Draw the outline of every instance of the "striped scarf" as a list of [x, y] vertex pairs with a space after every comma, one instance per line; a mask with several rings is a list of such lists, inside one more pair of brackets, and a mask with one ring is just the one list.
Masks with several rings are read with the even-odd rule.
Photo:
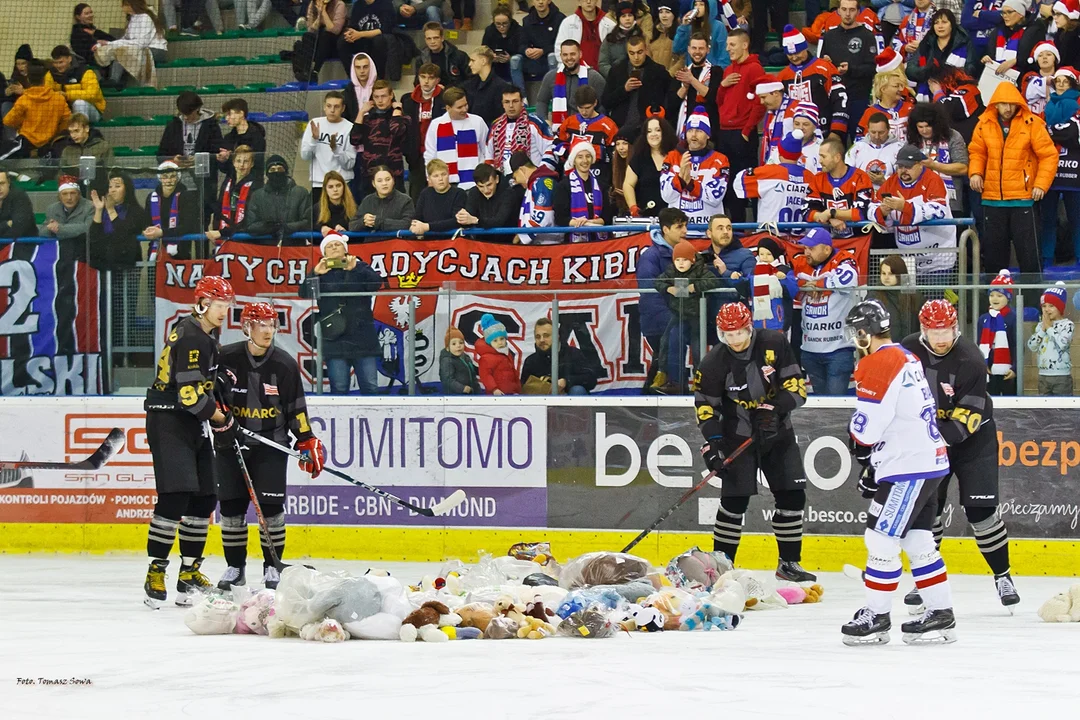
[[228, 177], [223, 187], [219, 230], [228, 229], [234, 222], [238, 225], [243, 222], [246, 212], [246, 204], [254, 181], [249, 179], [242, 184], [237, 195], [236, 201], [235, 221], [233, 217], [232, 194], [233, 179]]
[[771, 299], [782, 296], [782, 290], [776, 277], [777, 269], [773, 263], [767, 263], [759, 260], [755, 265], [753, 279], [753, 320], [770, 320], [774, 319]]
[[1006, 37], [1009, 32], [1008, 28], [1003, 28], [996, 38], [995, 60], [1000, 63], [1009, 60], [1015, 60], [1017, 57], [1018, 45], [1025, 31], [1026, 27], [1021, 27]]
[[[551, 111], [552, 117], [552, 130], [555, 130], [565, 121], [568, 107], [567, 102], [567, 80], [564, 66], [559, 64], [553, 83]], [[588, 67], [583, 61], [579, 66], [577, 74], [579, 85], [588, 83]]]
[[931, 4], [924, 13], [915, 9], [909, 14], [898, 30], [893, 41], [894, 49], [899, 53], [904, 54], [904, 46], [910, 43], [919, 43], [929, 29], [928, 20], [936, 11], [935, 5]]
[[437, 133], [436, 157], [446, 162], [449, 168], [450, 179], [451, 183], [473, 183], [473, 172], [479, 163], [479, 148], [477, 135], [475, 130], [468, 128], [458, 131], [454, 130], [452, 120], [438, 124]]
[[[675, 126], [676, 134], [681, 137], [684, 125], [689, 113], [699, 105], [706, 105], [707, 98], [696, 93], [696, 89], [692, 102], [689, 96], [680, 104], [677, 122]], [[710, 83], [712, 64], [706, 60], [702, 67], [701, 73], [698, 80], [708, 88]], [[692, 66], [687, 66], [687, 69], [692, 71]]]
[[[568, 174], [570, 189], [570, 212], [571, 218], [593, 219], [602, 217], [603, 209], [603, 194], [595, 177], [590, 175], [590, 189], [588, 194], [592, 196], [588, 198], [581, 178], [577, 171], [571, 170]], [[586, 233], [573, 233], [570, 238], [570, 242], [587, 242], [591, 237]], [[597, 239], [602, 240], [607, 239], [607, 233], [596, 233]], [[590, 216], [588, 205], [591, 198], [593, 211]]]
[[980, 323], [979, 348], [986, 362], [991, 375], [1006, 375], [1012, 368], [1012, 359], [1006, 329], [1005, 316], [1011, 311], [1006, 307], [1001, 310], [990, 309]]
[[778, 146], [784, 135], [785, 119], [792, 102], [785, 93], [782, 98], [780, 107], [774, 111], [768, 111], [764, 120], [763, 140], [761, 146], [759, 165], [766, 165], [771, 149]]
[[[515, 152], [521, 151], [531, 156], [532, 142], [531, 122], [526, 112], [523, 111], [516, 120], [512, 121], [504, 114], [491, 125], [490, 131], [492, 136], [493, 160], [498, 161], [510, 156]], [[510, 122], [514, 122], [513, 134], [507, 147], [506, 129]]]
[[[110, 217], [108, 212], [104, 212], [102, 220], [103, 229], [105, 233], [110, 234], [114, 231], [113, 221]], [[122, 220], [126, 219], [127, 209], [124, 204], [119, 204], [114, 206], [118, 220]]]

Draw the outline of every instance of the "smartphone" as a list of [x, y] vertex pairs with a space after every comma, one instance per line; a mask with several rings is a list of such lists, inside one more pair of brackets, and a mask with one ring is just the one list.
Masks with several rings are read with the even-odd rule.
[[347, 262], [345, 258], [325, 258], [325, 264], [328, 269], [343, 269], [347, 266]]
[[630, 71], [629, 76], [631, 78], [641, 80], [642, 76], [642, 70], [639, 68], [635, 68]]

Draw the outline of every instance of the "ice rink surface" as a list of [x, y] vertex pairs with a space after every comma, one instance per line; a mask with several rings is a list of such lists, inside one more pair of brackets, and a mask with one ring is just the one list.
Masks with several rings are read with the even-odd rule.
[[[999, 605], [989, 576], [951, 576], [960, 640], [950, 646], [910, 647], [901, 643], [899, 623], [907, 617], [897, 596], [892, 641], [887, 647], [848, 648], [841, 644], [839, 628], [862, 603], [861, 583], [838, 574], [823, 574], [824, 603], [749, 614], [737, 631], [619, 635], [605, 640], [550, 638], [539, 641], [462, 641], [437, 644], [356, 641], [326, 644], [252, 636], [195, 636], [183, 625], [184, 610], [171, 605], [179, 561], [170, 564], [169, 604], [155, 613], [141, 604], [144, 558], [56, 555], [0, 556], [0, 682], [0, 717], [5, 720], [110, 718], [162, 720], [169, 718], [441, 719], [682, 718], [958, 718], [1034, 720], [1051, 716], [1075, 718], [1080, 711], [1080, 624], [1050, 625], [1037, 620], [1039, 604], [1074, 581], [1060, 578], [1016, 578], [1023, 601], [1013, 617]], [[377, 563], [408, 583], [439, 569], [433, 564]], [[19, 678], [88, 678], [92, 685], [64, 686], [19, 683]], [[344, 569], [359, 575], [369, 566], [362, 562], [309, 561], [320, 569]], [[225, 565], [214, 557], [203, 568], [215, 582]], [[249, 577], [259, 571], [256, 563], [248, 563]]]

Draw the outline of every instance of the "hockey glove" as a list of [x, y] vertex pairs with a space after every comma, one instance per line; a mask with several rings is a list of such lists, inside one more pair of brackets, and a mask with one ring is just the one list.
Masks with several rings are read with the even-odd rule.
[[765, 442], [771, 441], [778, 436], [780, 428], [780, 419], [771, 406], [766, 405], [762, 405], [752, 411], [752, 420], [754, 436], [758, 441]]
[[307, 457], [299, 461], [299, 465], [301, 470], [309, 473], [313, 479], [318, 477], [323, 468], [326, 457], [325, 449], [321, 441], [316, 437], [313, 436], [305, 440], [297, 442], [296, 449]]
[[872, 452], [872, 446], [863, 444], [857, 441], [853, 436], [849, 436], [849, 449], [852, 455], [861, 465], [865, 466], [869, 465]]
[[223, 414], [225, 418], [223, 422], [216, 424], [211, 422], [211, 428], [213, 432], [213, 440], [215, 451], [224, 452], [232, 452], [234, 449], [234, 440], [238, 433], [237, 424], [234, 417], [229, 408], [219, 403], [218, 408]]
[[874, 467], [867, 465], [863, 467], [857, 484], [857, 488], [860, 492], [863, 498], [868, 499], [874, 498], [878, 490], [879, 485], [876, 481]]
[[718, 475], [724, 471], [725, 456], [720, 439], [714, 439], [702, 445], [700, 450], [705, 463], [708, 469]]

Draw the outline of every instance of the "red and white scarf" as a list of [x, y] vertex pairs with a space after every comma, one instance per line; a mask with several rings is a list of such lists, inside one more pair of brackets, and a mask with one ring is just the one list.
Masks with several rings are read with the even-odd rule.
[[[677, 136], [681, 137], [684, 124], [690, 112], [699, 105], [706, 105], [707, 98], [697, 93], [695, 88], [695, 92], [692, 103], [689, 96], [679, 105], [679, 112], [675, 128]], [[698, 79], [708, 90], [710, 84], [712, 64], [706, 60], [702, 67], [701, 73]], [[692, 66], [688, 65], [686, 69], [692, 71]], [[689, 87], [693, 90], [693, 85]]]
[[778, 268], [772, 263], [768, 263], [760, 260], [755, 264], [753, 280], [753, 320], [758, 321], [774, 319], [771, 299], [782, 297], [782, 289], [776, 276]]
[[1012, 370], [1012, 361], [1007, 332], [1007, 326], [1004, 318], [1011, 311], [1007, 306], [1000, 310], [990, 309], [980, 327], [979, 348], [987, 364], [989, 375], [1005, 375]]
[[237, 201], [235, 219], [232, 213], [232, 192], [234, 180], [231, 178], [227, 178], [222, 190], [222, 200], [220, 212], [220, 225], [219, 230], [224, 230], [243, 222], [246, 212], [246, 206], [253, 183], [253, 179], [248, 179], [243, 182], [237, 194]]
[[1010, 60], [1016, 60], [1019, 43], [1025, 31], [1026, 27], [1020, 27], [1014, 32], [1010, 32], [1009, 28], [1001, 28], [996, 41], [995, 56], [995, 60], [1000, 63]]
[[[567, 80], [564, 65], [560, 64], [555, 75], [552, 90], [552, 103], [551, 108], [553, 133], [565, 121], [568, 109], [567, 90]], [[577, 74], [579, 85], [588, 83], [588, 74], [589, 66], [582, 62], [579, 66]]]
[[[497, 161], [514, 153], [520, 151], [531, 155], [532, 135], [532, 124], [526, 112], [523, 111], [516, 120], [511, 121], [505, 113], [491, 125], [492, 147], [494, 151], [493, 159]], [[514, 123], [513, 133], [509, 140], [509, 147], [506, 146], [507, 140], [507, 126], [510, 122]]]
[[893, 40], [893, 46], [896, 52], [905, 55], [904, 48], [907, 44], [920, 42], [929, 29], [929, 20], [937, 10], [932, 2], [924, 13], [916, 9], [911, 12], [900, 26]]

